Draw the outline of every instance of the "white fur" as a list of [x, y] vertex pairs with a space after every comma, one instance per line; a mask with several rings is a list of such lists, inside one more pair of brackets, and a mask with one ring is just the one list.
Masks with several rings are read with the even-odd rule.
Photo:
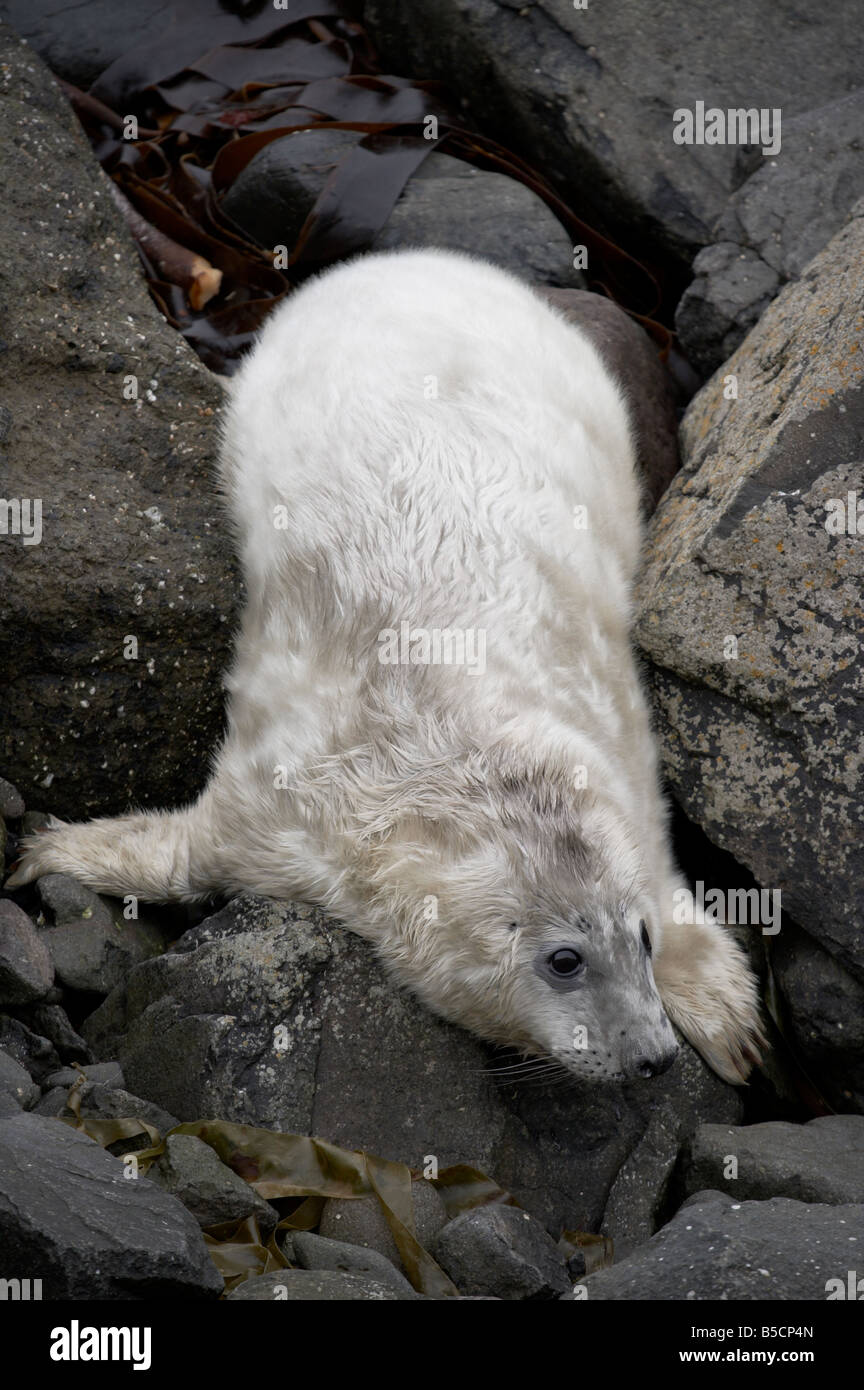
[[[669, 1050], [672, 1035], [639, 943], [639, 919], [647, 920], [664, 1007], [722, 1076], [743, 1079], [759, 1033], [752, 980], [736, 948], [718, 925], [674, 926], [671, 893], [681, 884], [671, 857], [647, 711], [629, 641], [632, 585], [640, 547], [639, 481], [622, 393], [587, 340], [519, 281], [482, 262], [436, 250], [361, 258], [310, 283], [275, 312], [232, 386], [220, 472], [249, 591], [229, 687], [229, 730], [206, 791], [193, 808], [62, 828], [34, 841], [14, 882], [50, 871], [70, 871], [98, 890], [165, 899], [244, 889], [317, 901], [375, 943], [396, 974], [436, 1009], [486, 1037], [554, 1057], [585, 1076], [630, 1075], [640, 1058]], [[378, 635], [406, 620], [415, 628], [486, 631], [485, 672], [449, 665], [384, 665]], [[531, 961], [556, 940], [576, 941], [589, 965], [581, 988], [561, 995], [539, 979]], [[596, 1047], [574, 1052], [570, 1034], [581, 1020]], [[578, 527], [576, 508], [587, 509], [587, 530]]]

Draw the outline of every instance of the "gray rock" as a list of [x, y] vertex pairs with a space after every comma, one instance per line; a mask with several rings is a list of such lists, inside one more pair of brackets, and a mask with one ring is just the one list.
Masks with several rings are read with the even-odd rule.
[[284, 25], [287, 17], [272, 5], [225, 4], [223, 0], [143, 0], [133, 6], [117, 5], [116, 0], [75, 0], [74, 4], [57, 8], [54, 0], [0, 0], [0, 13], [28, 40], [55, 72], [84, 89], [93, 87], [93, 94], [117, 110], [127, 110], [120, 100], [127, 89], [128, 65], [120, 63], [111, 76], [103, 72], [140, 46], [146, 48], [163, 33], [170, 30], [171, 43], [159, 52], [180, 66], [179, 57], [190, 63], [222, 44], [258, 41]]
[[645, 1130], [618, 1170], [608, 1195], [600, 1232], [612, 1239], [616, 1258], [621, 1258], [650, 1238], [661, 1225], [678, 1159], [678, 1147], [675, 1142], [676, 1126], [674, 1117], [666, 1110], [658, 1110], [657, 1114], [651, 1117]]
[[100, 1063], [89, 1063], [78, 1069], [66, 1067], [46, 1077], [44, 1087], [69, 1087], [77, 1082], [83, 1074], [88, 1081], [115, 1089], [125, 1089], [125, 1082], [120, 1064], [115, 1061]]
[[[691, 1140], [684, 1169], [684, 1186], [688, 1196], [708, 1188], [724, 1191], [737, 1200], [764, 1200], [778, 1195], [803, 1202], [833, 1204], [864, 1204], [864, 1115], [836, 1115], [817, 1118], [803, 1125], [777, 1121], [735, 1128], [713, 1125], [700, 1126]], [[728, 1177], [730, 1158], [735, 1159], [734, 1177]]]
[[74, 1029], [64, 1009], [59, 1004], [44, 1002], [17, 1009], [18, 1016], [31, 1028], [33, 1032], [46, 1038], [55, 1048], [60, 1057], [66, 1062], [76, 1061], [86, 1063], [91, 1061], [91, 1054], [87, 1044]]
[[492, 1204], [468, 1210], [447, 1223], [434, 1242], [431, 1252], [463, 1295], [534, 1301], [552, 1299], [570, 1290], [570, 1285], [563, 1258], [549, 1234], [526, 1212], [512, 1206]]
[[676, 312], [676, 330], [690, 362], [703, 375], [708, 376], [733, 353], [775, 295], [781, 283], [779, 275], [751, 249], [729, 242], [719, 242], [700, 251], [693, 263], [693, 280], [683, 295]]
[[[864, 938], [860, 930], [861, 884], [864, 880], [860, 762], [863, 727], [859, 674], [864, 638], [859, 599], [864, 577], [864, 548], [858, 535], [834, 534], [825, 525], [864, 476], [864, 358], [859, 347], [863, 301], [864, 217], [856, 215], [797, 281], [784, 289], [727, 364], [692, 401], [682, 425], [682, 467], [652, 519], [638, 594], [637, 641], [648, 660], [663, 766], [677, 800], [711, 840], [751, 870], [761, 889], [782, 891], [782, 908], [853, 973], [864, 974]], [[725, 396], [729, 377], [737, 383], [738, 399]]]
[[70, 875], [54, 873], [45, 875], [35, 883], [47, 922], [57, 926], [72, 924], [79, 926], [84, 922], [93, 921], [106, 926], [113, 925], [117, 907], [116, 901], [95, 893]]
[[[377, 1197], [372, 1195], [350, 1200], [330, 1200], [325, 1204], [319, 1226], [319, 1235], [353, 1248], [362, 1247], [378, 1253], [398, 1268], [402, 1268], [399, 1253]], [[423, 1248], [430, 1249], [435, 1238], [447, 1222], [446, 1212], [438, 1192], [431, 1183], [421, 1180], [412, 1183], [415, 1225], [415, 1235]]]
[[[380, 251], [423, 245], [468, 252], [490, 260], [532, 281], [557, 285], [581, 285], [584, 277], [574, 269], [571, 238], [545, 203], [525, 185], [505, 175], [481, 169], [445, 154], [431, 153], [408, 181], [383, 227], [368, 249]], [[254, 157], [227, 191], [222, 207], [235, 223], [265, 246], [294, 245], [304, 222], [336, 166], [361, 138], [352, 131], [328, 130], [301, 131], [271, 142]]]
[[[180, 1122], [161, 1108], [128, 1092], [124, 1089], [90, 1081], [83, 1081], [78, 1087], [76, 1094], [81, 1116], [97, 1119], [136, 1119], [155, 1128], [163, 1137]], [[69, 1108], [68, 1101], [71, 1087], [67, 1085], [55, 1085], [46, 1091], [34, 1108], [36, 1113], [57, 1118], [70, 1118], [75, 1113]], [[118, 1140], [132, 1150], [139, 1146]]]
[[147, 34], [149, 26], [165, 24], [172, 7], [170, 0], [142, 0], [131, 9], [116, 4], [115, 0], [81, 0], [72, 6], [57, 7], [52, 0], [1, 0], [0, 15], [30, 42], [54, 71], [77, 86], [87, 89], [101, 72]]
[[21, 818], [25, 812], [25, 805], [23, 799], [17, 789], [4, 778], [0, 777], [0, 817], [6, 820]]
[[177, 1119], [161, 1107], [130, 1093], [126, 1090], [92, 1082], [85, 1082], [77, 1093], [80, 1103], [80, 1115], [101, 1119], [130, 1118], [142, 1121], [157, 1129], [162, 1137], [179, 1123]]
[[12, 1056], [6, 1051], [0, 1050], [0, 1093], [13, 1097], [17, 1108], [28, 1109], [34, 1106], [39, 1099], [39, 1088], [32, 1080], [27, 1070]]
[[602, 1269], [581, 1281], [589, 1300], [705, 1300], [746, 1301], [825, 1300], [827, 1280], [846, 1276], [848, 1270], [860, 1265], [860, 1252], [864, 1236], [864, 1205], [810, 1205], [780, 1197], [762, 1202], [736, 1202], [724, 1194], [709, 1191], [692, 1197], [660, 1232], [621, 1263]]
[[844, 0], [808, 14], [805, 24], [795, 0], [776, 0], [769, 13], [703, 0], [685, 6], [666, 0], [647, 9], [641, 0], [619, 0], [613, 5], [590, 3], [583, 9], [549, 0], [521, 6], [506, 0], [417, 0], [409, 7], [397, 0], [370, 0], [363, 13], [388, 68], [440, 79], [464, 100], [471, 119], [540, 168], [571, 200], [576, 189], [580, 216], [605, 225], [629, 244], [652, 245], [685, 260], [711, 239], [711, 230], [730, 196], [762, 156], [733, 145], [679, 145], [673, 141], [673, 113], [701, 102], [722, 108], [781, 108], [784, 124], [789, 119], [847, 94], [861, 85], [860, 55], [856, 43], [858, 11], [855, 0]]
[[7, 1052], [25, 1068], [36, 1082], [40, 1084], [50, 1074], [60, 1067], [60, 1058], [51, 1042], [46, 1038], [35, 1033], [17, 1019], [0, 1014], [0, 1048]]
[[841, 227], [854, 202], [864, 195], [864, 88], [818, 109], [783, 122], [781, 153], [761, 165], [733, 195], [714, 230], [717, 244], [700, 252], [693, 265], [694, 281], [686, 291], [676, 311], [676, 329], [688, 358], [707, 376], [734, 351], [780, 285], [798, 278], [807, 264]]
[[533, 283], [577, 287], [585, 286], [584, 275], [573, 266], [574, 254], [573, 241], [546, 203], [525, 185], [506, 175], [483, 169], [443, 154], [431, 155], [410, 180], [370, 249], [381, 251], [421, 245], [465, 251], [491, 261]]
[[864, 981], [844, 970], [834, 957], [805, 933], [789, 924], [773, 944], [771, 962], [773, 976], [784, 1004], [785, 1027], [807, 1070], [818, 1079], [820, 1088], [830, 1103], [839, 1109], [864, 1111]]
[[422, 1296], [412, 1290], [408, 1293], [398, 1290], [389, 1283], [383, 1283], [371, 1275], [327, 1270], [284, 1269], [245, 1280], [225, 1296], [226, 1301], [350, 1301], [366, 1300], [379, 1301], [418, 1299]]
[[[0, 299], [4, 323], [4, 405], [11, 418], [4, 459], [4, 496], [42, 500], [41, 542], [24, 545], [24, 536], [12, 536], [0, 553], [4, 619], [0, 632], [0, 669], [4, 674], [0, 765], [30, 803], [49, 786], [53, 811], [74, 819], [123, 811], [132, 797], [140, 806], [174, 804], [194, 796], [206, 779], [209, 753], [221, 733], [222, 673], [228, 660], [239, 583], [210, 482], [223, 389], [151, 303], [136, 251], [113, 205], [109, 187], [65, 98], [32, 50], [3, 26], [0, 30], [0, 161], [7, 172], [0, 215]], [[131, 378], [138, 380], [138, 400], [127, 398]], [[105, 729], [111, 729], [110, 757], [105, 752]]]
[[42, 1280], [44, 1299], [63, 1300], [217, 1296], [223, 1285], [196, 1223], [179, 1202], [145, 1179], [126, 1180], [122, 1164], [81, 1133], [50, 1119], [28, 1113], [0, 1120], [0, 1247], [3, 1251], [4, 1274]]
[[118, 1047], [126, 1026], [126, 987], [125, 982], [116, 987], [81, 1024], [82, 1031], [94, 1057], [108, 1058], [112, 1056], [112, 1045], [116, 1043]]
[[624, 389], [636, 436], [638, 466], [644, 485], [647, 511], [652, 511], [679, 468], [675, 395], [670, 377], [660, 360], [656, 347], [643, 329], [613, 301], [602, 295], [575, 290], [562, 289], [541, 291], [545, 298], [588, 336]]
[[54, 969], [49, 951], [27, 914], [10, 899], [0, 899], [0, 1006], [7, 1007], [26, 1004], [44, 996], [53, 985]]
[[69, 1088], [64, 1086], [57, 1086], [46, 1091], [32, 1108], [36, 1114], [54, 1118], [69, 1118], [72, 1114], [67, 1105]]
[[[291, 1133], [326, 1135], [334, 1143], [400, 1160], [422, 1170], [431, 1155], [440, 1166], [471, 1162], [495, 1178], [549, 1228], [598, 1229], [615, 1175], [659, 1112], [671, 1159], [699, 1122], [737, 1123], [741, 1116], [740, 1096], [714, 1076], [688, 1046], [669, 1073], [648, 1083], [603, 1087], [499, 1084], [486, 1070], [490, 1052], [469, 1035], [435, 1017], [388, 979], [367, 943], [310, 908], [244, 895], [182, 936], [173, 949], [134, 968], [127, 979], [81, 1028], [97, 1056], [119, 1058], [129, 1087], [187, 1121], [206, 1115]], [[341, 1230], [321, 1232], [345, 1238]]]
[[224, 1223], [243, 1221], [252, 1214], [257, 1218], [259, 1229], [268, 1237], [279, 1220], [279, 1213], [256, 1193], [254, 1189], [218, 1158], [213, 1149], [195, 1136], [179, 1134], [167, 1138], [164, 1152], [148, 1171], [149, 1179], [178, 1198], [204, 1229]]
[[301, 1268], [309, 1270], [331, 1270], [372, 1276], [379, 1283], [410, 1295], [415, 1292], [408, 1281], [386, 1256], [375, 1250], [337, 1240], [327, 1239], [310, 1232], [294, 1232], [292, 1241], [295, 1260]]
[[67, 875], [51, 874], [38, 879], [37, 886], [44, 909], [53, 919], [54, 925], [42, 931], [41, 937], [51, 955], [58, 980], [68, 988], [106, 995], [124, 979], [131, 966], [161, 952], [164, 944], [161, 932], [153, 922], [145, 919], [126, 920], [121, 902], [96, 894]]

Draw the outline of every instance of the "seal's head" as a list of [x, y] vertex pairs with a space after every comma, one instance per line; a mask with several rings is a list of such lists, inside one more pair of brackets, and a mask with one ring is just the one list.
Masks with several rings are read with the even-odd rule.
[[631, 829], [591, 793], [573, 791], [568, 779], [541, 769], [528, 774], [497, 776], [485, 769], [481, 776], [439, 777], [437, 793], [409, 802], [374, 850], [374, 900], [390, 921], [386, 932], [369, 932], [401, 980], [437, 1012], [490, 1041], [554, 1060], [578, 1077], [596, 1081], [655, 1076], [670, 1067], [679, 1049], [655, 985], [651, 955], [659, 944], [661, 921], [646, 868]]

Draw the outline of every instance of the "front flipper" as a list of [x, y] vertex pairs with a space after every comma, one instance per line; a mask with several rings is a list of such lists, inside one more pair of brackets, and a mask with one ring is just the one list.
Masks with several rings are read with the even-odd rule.
[[24, 839], [22, 856], [4, 887], [14, 889], [52, 872], [70, 875], [95, 891], [116, 895], [132, 894], [148, 901], [193, 900], [210, 890], [201, 877], [202, 841], [206, 833], [206, 817], [201, 804], [176, 812], [145, 812], [69, 825], [52, 818], [48, 828]]
[[743, 952], [723, 925], [711, 919], [698, 922], [664, 924], [662, 945], [654, 960], [654, 976], [665, 1009], [673, 1022], [716, 1073], [730, 1084], [745, 1084], [752, 1068], [761, 1061], [760, 1048], [767, 1046], [760, 1017], [756, 981]]

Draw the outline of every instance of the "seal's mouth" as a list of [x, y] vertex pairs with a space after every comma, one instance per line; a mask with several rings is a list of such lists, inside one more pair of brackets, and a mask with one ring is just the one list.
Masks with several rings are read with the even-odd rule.
[[620, 1066], [613, 1068], [607, 1065], [612, 1059], [595, 1052], [590, 1053], [577, 1064], [568, 1056], [557, 1053], [555, 1059], [562, 1070], [574, 1078], [591, 1081], [623, 1083], [656, 1079], [671, 1069], [681, 1050], [676, 1044], [663, 1050], [636, 1056], [632, 1063], [625, 1067]]

